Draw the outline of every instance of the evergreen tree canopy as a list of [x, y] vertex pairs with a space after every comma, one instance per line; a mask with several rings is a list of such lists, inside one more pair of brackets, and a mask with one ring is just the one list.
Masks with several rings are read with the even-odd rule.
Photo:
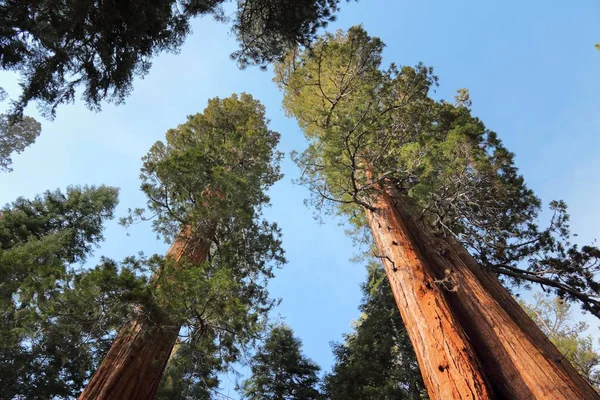
[[560, 296], [579, 301], [585, 309], [600, 317], [600, 286], [597, 279], [600, 251], [592, 246], [577, 247], [569, 243], [568, 217], [564, 202], [551, 202], [554, 215], [548, 228], [542, 229], [536, 224], [541, 202], [526, 185], [514, 165], [513, 156], [502, 144], [497, 135], [471, 114], [468, 92], [460, 89], [455, 103], [434, 100], [428, 94], [437, 84], [437, 77], [425, 66], [383, 68], [381, 55], [384, 45], [378, 38], [369, 37], [361, 27], [353, 27], [346, 33], [327, 34], [317, 40], [311, 50], [303, 50], [289, 53], [285, 62], [277, 64], [275, 80], [284, 91], [284, 109], [297, 119], [310, 143], [308, 148], [295, 159], [303, 171], [300, 181], [309, 187], [314, 195], [312, 203], [320, 210], [348, 215], [358, 228], [366, 227], [363, 208], [371, 209], [372, 196], [382, 190], [399, 192], [414, 207], [414, 212], [441, 233], [455, 236], [476, 258], [482, 265], [519, 283], [534, 282], [553, 287]]
[[[215, 374], [238, 359], [242, 347], [258, 338], [264, 327], [268, 312], [275, 302], [269, 298], [265, 281], [272, 276], [272, 267], [285, 262], [277, 224], [266, 222], [262, 216], [262, 208], [270, 204], [266, 190], [280, 178], [279, 165], [281, 154], [275, 149], [280, 135], [268, 129], [264, 107], [248, 94], [222, 99], [217, 98], [210, 100], [204, 112], [188, 117], [187, 122], [167, 132], [166, 142], [157, 142], [143, 159], [141, 187], [148, 197], [148, 210], [152, 215], [155, 232], [169, 240], [174, 239], [194, 246], [209, 242], [208, 260], [200, 265], [188, 256], [177, 262], [170, 257], [152, 271], [152, 302], [144, 305], [147, 313], [157, 320], [167, 320], [175, 326], [183, 326], [181, 342], [164, 379], [160, 396], [167, 396], [185, 383], [187, 395], [205, 393], [217, 383]], [[130, 223], [137, 218], [146, 218], [143, 209], [136, 209], [123, 223]]]
[[[187, 122], [167, 132], [166, 143], [156, 142], [143, 159], [141, 187], [148, 197], [148, 211], [152, 213], [154, 230], [168, 240], [175, 238], [191, 243], [211, 242], [208, 262], [201, 266], [190, 265], [186, 267], [170, 263], [154, 277], [161, 292], [166, 297], [162, 304], [171, 308], [169, 314], [172, 319], [178, 306], [203, 311], [196, 315], [187, 310], [185, 314], [198, 316], [211, 315], [215, 318], [230, 318], [229, 312], [238, 311], [242, 317], [252, 309], [262, 313], [272, 306], [262, 279], [272, 277], [272, 265], [284, 262], [279, 230], [276, 224], [265, 221], [262, 217], [262, 208], [270, 203], [266, 190], [280, 178], [279, 163], [281, 155], [275, 148], [279, 139], [279, 134], [268, 129], [264, 107], [249, 94], [221, 99], [212, 99], [203, 113], [188, 117]], [[143, 209], [136, 209], [123, 223], [130, 223], [137, 217], [145, 218]], [[196, 298], [200, 292], [206, 299], [198, 299], [198, 304], [188, 304], [190, 298]], [[224, 309], [206, 309], [206, 301]], [[196, 321], [203, 326], [207, 321]]]
[[[0, 114], [0, 172], [8, 172], [12, 170], [10, 166], [12, 163], [11, 154], [16, 153], [21, 153], [25, 148], [34, 143], [41, 131], [41, 124], [31, 117], [24, 117], [16, 121], [10, 121], [8, 114]], [[0, 87], [0, 101], [5, 100], [7, 96], [6, 92]]]
[[99, 109], [102, 99], [122, 103], [131, 90], [134, 76], [143, 76], [149, 71], [152, 58], [163, 51], [177, 51], [190, 31], [190, 21], [195, 16], [211, 15], [224, 22], [232, 20], [232, 30], [240, 44], [240, 49], [232, 55], [241, 65], [256, 64], [263, 66], [281, 57], [285, 50], [297, 45], [306, 46], [311, 42], [318, 28], [325, 26], [332, 19], [340, 0], [237, 0], [237, 13], [232, 18], [226, 17], [222, 7], [226, 0], [156, 0], [142, 1], [42, 0], [25, 2], [17, 0], [5, 0], [0, 5], [0, 65], [2, 69], [21, 72], [23, 93], [12, 109], [15, 116], [20, 117], [26, 105], [31, 101], [37, 101], [48, 116], [54, 116], [57, 106], [62, 103], [73, 101], [77, 87], [84, 88], [83, 97], [89, 107]]
[[195, 341], [189, 340], [179, 342], [175, 347], [168, 363], [156, 399], [161, 400], [209, 400], [214, 398], [213, 394], [219, 387], [218, 373], [224, 371], [223, 365], [220, 359], [217, 344], [211, 336], [197, 336]]
[[[85, 261], [102, 237], [102, 222], [112, 217], [117, 198], [117, 189], [102, 186], [98, 188], [68, 188], [67, 193], [49, 192], [33, 200], [20, 199], [3, 209], [0, 215], [0, 306], [2, 314], [0, 353], [0, 398], [69, 398], [77, 396], [105, 355], [116, 334], [126, 321], [141, 314], [152, 318], [165, 316], [182, 327], [181, 339], [162, 384], [158, 398], [207, 399], [219, 383], [217, 375], [238, 359], [241, 349], [259, 336], [264, 328], [267, 313], [273, 303], [266, 290], [265, 283], [274, 266], [284, 262], [277, 225], [264, 221], [260, 210], [270, 202], [264, 191], [280, 177], [278, 164], [281, 156], [274, 148], [280, 135], [267, 129], [264, 108], [249, 95], [211, 100], [205, 112], [188, 118], [188, 122], [168, 132], [166, 143], [158, 142], [144, 159], [142, 188], [149, 196], [148, 208], [154, 213], [156, 231], [167, 239], [182, 238], [188, 241], [211, 241], [209, 259], [200, 265], [187, 258], [178, 263], [169, 257], [128, 257], [120, 263], [102, 257], [96, 267], [81, 269], [70, 266]], [[139, 209], [122, 222], [128, 223], [145, 214]]]
[[344, 342], [333, 344], [333, 350], [336, 361], [331, 373], [324, 377], [324, 393], [327, 399], [336, 400], [382, 400], [423, 399], [427, 397], [413, 348], [401, 318], [383, 269], [378, 263], [373, 263], [368, 266], [367, 282], [362, 285], [363, 299], [360, 308], [362, 314], [352, 333], [344, 335]]
[[279, 326], [272, 329], [269, 336], [253, 357], [251, 363], [252, 376], [244, 382], [242, 389], [244, 398], [255, 400], [315, 400], [321, 398], [317, 386], [319, 379], [317, 375], [319, 366], [301, 354], [301, 341], [294, 337], [292, 330], [285, 326]]
[[[101, 187], [69, 187], [65, 193], [58, 191], [48, 192], [31, 200], [20, 198], [3, 208], [0, 215], [0, 335], [0, 384], [2, 391], [0, 398], [65, 398], [76, 395], [89, 370], [96, 360], [94, 353], [106, 345], [103, 335], [107, 330], [97, 324], [96, 317], [103, 307], [110, 308], [113, 300], [121, 296], [118, 289], [102, 293], [108, 303], [102, 303], [102, 296], [87, 290], [98, 285], [106, 276], [103, 271], [114, 267], [108, 260], [96, 271], [79, 274], [71, 267], [74, 263], [83, 262], [102, 239], [102, 223], [112, 217], [117, 200], [117, 188]], [[125, 286], [126, 276], [112, 276], [121, 282], [112, 288]]]

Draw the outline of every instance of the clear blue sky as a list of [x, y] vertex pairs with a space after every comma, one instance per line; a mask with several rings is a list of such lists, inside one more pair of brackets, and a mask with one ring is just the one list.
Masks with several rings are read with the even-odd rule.
[[[457, 88], [469, 88], [475, 113], [516, 153], [516, 161], [530, 186], [547, 202], [553, 199], [565, 199], [570, 206], [573, 227], [582, 243], [600, 237], [600, 212], [598, 208], [600, 161], [600, 54], [593, 45], [600, 41], [600, 4], [597, 0], [563, 1], [524, 1], [365, 0], [343, 4], [339, 19], [329, 29], [347, 28], [361, 22], [371, 35], [381, 37], [387, 45], [383, 62], [413, 65], [420, 61], [435, 68], [441, 84], [435, 96], [451, 99]], [[0, 203], [4, 204], [21, 195], [29, 197], [43, 191], [73, 184], [106, 184], [121, 187], [119, 216], [129, 207], [141, 206], [146, 201], [138, 189], [140, 160], [154, 141], [162, 139], [166, 130], [184, 121], [186, 116], [203, 110], [209, 98], [245, 91], [265, 103], [272, 128], [282, 133], [281, 151], [302, 150], [305, 142], [295, 122], [285, 117], [280, 106], [281, 95], [271, 81], [271, 73], [252, 68], [242, 71], [228, 57], [237, 46], [227, 27], [207, 18], [195, 20], [193, 32], [178, 55], [164, 54], [156, 58], [150, 73], [142, 80], [136, 80], [133, 93], [122, 106], [105, 105], [101, 114], [87, 110], [82, 102], [60, 107], [55, 121], [43, 121], [43, 132], [36, 144], [14, 159], [14, 172], [0, 175]], [[273, 188], [268, 217], [282, 226], [288, 263], [270, 284], [272, 294], [284, 299], [278, 311], [303, 341], [305, 353], [327, 370], [333, 362], [329, 342], [340, 340], [356, 316], [364, 267], [348, 261], [356, 251], [336, 221], [326, 220], [323, 226], [312, 220], [312, 211], [303, 206], [307, 191], [290, 183], [298, 172], [287, 156], [282, 169], [287, 176]], [[105, 244], [95, 253], [118, 259], [141, 250], [147, 253], [163, 253], [167, 245], [156, 240], [148, 224], [135, 226], [130, 236], [114, 222], [107, 226]], [[12, 96], [18, 95], [17, 76], [2, 72], [0, 83]], [[27, 112], [37, 115], [33, 106]]]

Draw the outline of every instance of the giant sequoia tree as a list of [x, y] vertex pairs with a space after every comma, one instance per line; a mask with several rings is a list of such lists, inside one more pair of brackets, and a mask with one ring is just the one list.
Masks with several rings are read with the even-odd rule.
[[[262, 219], [262, 209], [270, 201], [265, 192], [280, 176], [278, 164], [280, 156], [275, 149], [280, 135], [268, 129], [263, 107], [248, 94], [222, 99], [212, 99], [203, 113], [189, 117], [187, 122], [167, 132], [166, 143], [156, 142], [145, 157], [142, 172], [142, 190], [148, 195], [148, 208], [154, 218], [154, 229], [161, 235], [174, 240], [165, 260], [154, 272], [150, 287], [151, 297], [137, 305], [135, 317], [122, 327], [106, 356], [81, 395], [80, 399], [107, 399], [122, 398], [151, 399], [155, 394], [166, 364], [180, 333], [190, 346], [208, 353], [209, 358], [218, 353], [221, 362], [229, 363], [238, 359], [242, 347], [254, 339], [263, 328], [265, 317], [272, 304], [265, 287], [265, 279], [271, 276], [273, 264], [283, 262], [278, 227]], [[143, 216], [140, 209], [132, 217]]]
[[568, 363], [500, 284], [497, 273], [520, 283], [537, 282], [555, 289], [559, 295], [571, 300], [579, 300], [585, 309], [599, 316], [598, 248], [569, 246], [566, 207], [558, 201], [552, 204], [555, 214], [548, 229], [540, 229], [536, 222], [541, 203], [524, 183], [513, 163], [513, 158], [494, 133], [470, 113], [467, 91], [460, 91], [455, 104], [432, 99], [428, 94], [438, 81], [430, 69], [420, 65], [415, 68], [391, 66], [385, 69], [381, 65], [382, 41], [369, 37], [363, 29], [355, 26], [346, 34], [327, 35], [316, 42], [310, 51], [294, 51], [276, 69], [276, 80], [285, 92], [284, 107], [289, 114], [295, 116], [309, 141], [309, 147], [295, 159], [302, 168], [301, 181], [312, 189], [316, 207], [349, 216], [358, 228], [369, 228], [377, 249], [375, 256], [381, 259], [418, 359], [428, 393], [432, 399], [463, 398], [598, 398], [596, 394]]

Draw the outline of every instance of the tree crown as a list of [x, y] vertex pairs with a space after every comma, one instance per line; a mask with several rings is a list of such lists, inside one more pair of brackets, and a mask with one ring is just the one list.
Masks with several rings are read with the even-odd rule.
[[381, 66], [383, 45], [380, 39], [369, 37], [362, 27], [353, 27], [346, 33], [327, 34], [319, 38], [311, 49], [290, 52], [285, 61], [277, 64], [275, 80], [284, 92], [284, 109], [297, 119], [309, 142], [308, 148], [294, 158], [302, 170], [300, 181], [312, 190], [312, 203], [317, 209], [345, 216], [361, 230], [367, 226], [363, 209], [373, 209], [373, 200], [383, 192], [408, 198], [414, 213], [439, 232], [457, 238], [484, 265], [511, 278], [512, 282], [536, 282], [554, 287], [559, 295], [581, 301], [584, 308], [600, 317], [600, 286], [597, 280], [600, 251], [592, 246], [576, 247], [569, 242], [568, 216], [564, 202], [552, 202], [553, 217], [547, 229], [539, 229], [537, 220], [541, 202], [525, 184], [514, 163], [514, 157], [502, 144], [497, 135], [471, 114], [468, 91], [460, 89], [454, 103], [433, 99], [429, 94], [438, 82], [430, 67], [420, 65], [413, 67]]

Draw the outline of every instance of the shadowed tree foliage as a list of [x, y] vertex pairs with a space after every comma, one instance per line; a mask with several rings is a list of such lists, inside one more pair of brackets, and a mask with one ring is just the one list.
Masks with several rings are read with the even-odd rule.
[[[0, 117], [0, 170], [6, 169], [12, 152], [20, 152], [35, 140], [40, 128], [23, 131], [22, 127], [31, 128], [33, 121], [23, 115], [26, 105], [35, 101], [45, 118], [54, 118], [59, 104], [74, 102], [78, 90], [89, 109], [99, 110], [103, 101], [123, 103], [131, 91], [134, 77], [144, 77], [149, 71], [154, 57], [163, 52], [177, 52], [191, 31], [191, 20], [195, 17], [209, 15], [222, 22], [230, 24], [232, 33], [239, 43], [239, 49], [231, 55], [241, 67], [253, 64], [266, 68], [267, 64], [282, 57], [286, 50], [299, 46], [309, 46], [318, 30], [334, 19], [340, 0], [235, 0], [236, 10], [230, 17], [223, 9], [228, 0], [107, 0], [42, 0], [30, 1], [8, 0], [0, 2], [0, 69], [19, 72], [22, 91], [19, 98], [14, 101], [7, 117]], [[7, 120], [19, 126], [10, 131], [4, 126]]]
[[78, 87], [83, 90], [83, 99], [90, 108], [99, 110], [102, 100], [122, 103], [132, 89], [132, 82], [135, 76], [143, 76], [149, 71], [153, 57], [164, 51], [177, 51], [190, 31], [190, 20], [197, 16], [210, 15], [224, 22], [231, 22], [232, 30], [241, 47], [232, 55], [241, 65], [256, 64], [263, 66], [281, 57], [286, 50], [297, 45], [308, 46], [319, 29], [333, 19], [340, 0], [236, 0], [237, 10], [233, 16], [227, 17], [222, 7], [226, 0], [134, 0], [130, 1], [56, 0], [21, 1], [7, 0], [0, 3], [0, 66], [5, 70], [17, 71], [21, 74], [23, 92], [14, 105], [12, 113], [19, 118], [29, 101], [37, 101], [47, 116], [54, 117], [57, 105], [73, 101]]
[[243, 397], [252, 400], [319, 400], [321, 396], [317, 388], [319, 382], [318, 373], [320, 367], [301, 353], [301, 341], [294, 336], [292, 331], [289, 327], [282, 325], [273, 328], [268, 337], [251, 360], [251, 377], [243, 383], [242, 388]]
[[8, 115], [2, 114], [0, 117], [0, 172], [8, 172], [12, 171], [11, 165], [12, 163], [11, 155], [17, 153], [21, 153], [25, 148], [34, 143], [41, 131], [41, 124], [34, 119], [26, 116], [15, 122], [10, 122]]
[[128, 224], [138, 218], [152, 218], [156, 234], [174, 242], [164, 262], [151, 271], [151, 300], [138, 305], [135, 317], [120, 330], [104, 360], [80, 397], [97, 399], [131, 395], [139, 399], [153, 398], [169, 356], [179, 336], [183, 342], [180, 346], [182, 353], [174, 355], [171, 375], [166, 377], [162, 389], [163, 396], [184, 385], [197, 393], [205, 393], [215, 387], [215, 374], [238, 360], [244, 347], [254, 342], [264, 328], [268, 312], [274, 303], [267, 293], [266, 282], [272, 275], [273, 267], [284, 262], [277, 224], [266, 222], [261, 211], [270, 203], [266, 190], [280, 178], [279, 165], [281, 154], [275, 150], [280, 135], [268, 129], [264, 107], [248, 94], [223, 99], [213, 98], [203, 112], [189, 117], [187, 122], [167, 132], [165, 142], [157, 141], [143, 159], [141, 188], [148, 197], [148, 217], [142, 209], [133, 210], [131, 216], [121, 221]]
[[383, 269], [380, 264], [371, 263], [368, 267], [367, 282], [362, 285], [363, 299], [360, 308], [362, 314], [352, 333], [344, 335], [344, 342], [333, 344], [335, 363], [331, 373], [324, 377], [323, 391], [327, 399], [336, 400], [411, 400], [426, 399], [427, 397], [413, 348], [397, 308]]
[[[65, 193], [58, 191], [48, 192], [31, 200], [20, 198], [0, 211], [0, 353], [0, 399], [66, 398], [75, 396], [95, 363], [108, 344], [104, 336], [111, 326], [118, 326], [121, 312], [116, 305], [124, 287], [134, 292], [139, 283], [126, 274], [116, 274], [115, 265], [106, 259], [95, 271], [79, 273], [72, 265], [83, 262], [102, 239], [102, 223], [112, 217], [117, 200], [117, 188], [101, 187], [69, 187]], [[102, 293], [94, 290], [112, 278], [111, 288]], [[105, 315], [112, 314], [112, 320], [97, 320], [101, 313]]]
[[[537, 226], [541, 202], [527, 186], [515, 167], [512, 155], [502, 144], [497, 135], [471, 114], [468, 91], [460, 90], [454, 103], [433, 99], [429, 94], [438, 82], [431, 69], [419, 64], [415, 67], [382, 66], [383, 43], [357, 26], [344, 33], [328, 34], [318, 39], [310, 49], [289, 52], [287, 59], [276, 66], [276, 81], [284, 91], [284, 109], [297, 119], [310, 145], [294, 158], [302, 170], [300, 181], [313, 192], [312, 204], [319, 210], [345, 216], [360, 230], [370, 230], [377, 249], [375, 256], [381, 259], [418, 358], [430, 398], [452, 398], [469, 392], [472, 398], [506, 397], [518, 399], [546, 395], [566, 399], [574, 397], [596, 398], [596, 394], [571, 366], [560, 363], [560, 352], [555, 348], [500, 284], [496, 274], [515, 284], [537, 283], [553, 288], [560, 297], [579, 302], [584, 309], [600, 317], [599, 250], [592, 246], [577, 247], [569, 242], [568, 216], [563, 202], [551, 202], [554, 215], [547, 228]], [[493, 328], [501, 322], [504, 332]]]
[[[22, 153], [24, 149], [34, 143], [41, 131], [41, 124], [31, 117], [24, 116], [12, 122], [7, 114], [0, 114], [0, 172], [8, 172], [12, 171], [11, 165], [12, 163], [11, 155]], [[8, 94], [0, 87], [0, 102], [6, 100]]]

